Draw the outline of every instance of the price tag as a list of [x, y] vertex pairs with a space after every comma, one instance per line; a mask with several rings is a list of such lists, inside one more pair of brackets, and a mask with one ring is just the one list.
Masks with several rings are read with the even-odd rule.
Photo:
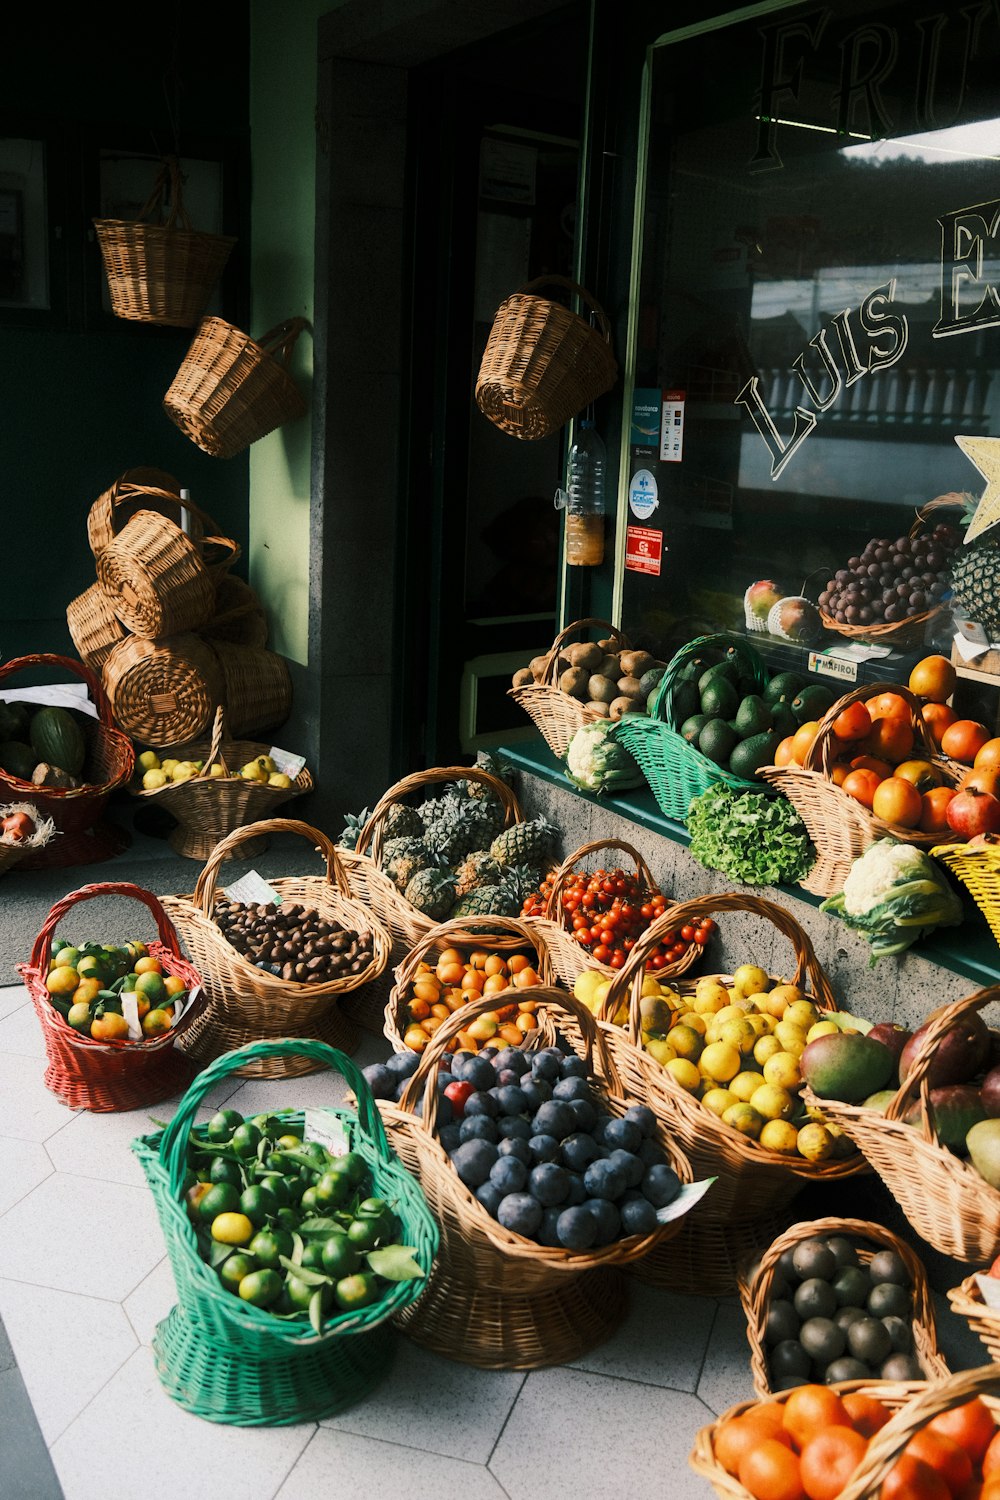
[[975, 1277], [976, 1282], [982, 1294], [985, 1303], [990, 1309], [1000, 1310], [1000, 1280], [978, 1273]]
[[858, 663], [854, 661], [849, 661], [836, 658], [821, 652], [810, 651], [808, 659], [808, 670], [821, 675], [827, 675], [845, 681], [856, 682], [858, 677]]
[[138, 1014], [138, 995], [134, 992], [124, 992], [121, 994], [122, 1014], [128, 1024], [130, 1040], [142, 1041], [143, 1035]]
[[694, 1183], [683, 1185], [678, 1194], [669, 1205], [657, 1210], [657, 1219], [660, 1224], [665, 1224], [673, 1221], [689, 1211], [704, 1195], [715, 1181], [715, 1176]]
[[268, 753], [275, 764], [277, 771], [287, 775], [294, 781], [305, 766], [305, 757], [294, 754], [273, 745]]
[[326, 1147], [334, 1157], [346, 1156], [351, 1149], [350, 1144], [343, 1122], [333, 1110], [320, 1108], [307, 1108], [304, 1113], [304, 1135], [306, 1140], [313, 1140]]
[[251, 905], [272, 903], [280, 906], [282, 898], [256, 871], [252, 871], [225, 888], [225, 893], [230, 899]]

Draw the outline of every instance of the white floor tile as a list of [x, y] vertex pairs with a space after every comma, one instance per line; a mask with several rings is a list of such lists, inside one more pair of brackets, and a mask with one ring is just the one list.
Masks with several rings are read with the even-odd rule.
[[163, 1320], [177, 1303], [177, 1289], [169, 1258], [165, 1256], [123, 1303], [125, 1312], [140, 1343], [150, 1345], [159, 1322]]
[[402, 1339], [388, 1378], [365, 1402], [339, 1416], [327, 1419], [321, 1425], [365, 1437], [382, 1437], [390, 1432], [397, 1443], [485, 1465], [524, 1380], [523, 1373], [479, 1370], [447, 1360]]
[[27, 991], [21, 982], [14, 985], [0, 987], [0, 1020], [25, 1004], [30, 1002]]
[[318, 1432], [278, 1492], [275, 1500], [315, 1500], [322, 1495], [343, 1497], [375, 1490], [382, 1496], [398, 1495], [406, 1500], [505, 1500], [503, 1489], [484, 1467], [435, 1454], [424, 1453], [388, 1442], [331, 1431], [325, 1427]]
[[227, 1101], [227, 1107], [238, 1110], [246, 1117], [269, 1110], [280, 1109], [301, 1109], [309, 1107], [344, 1107], [347, 1086], [342, 1074], [329, 1071], [321, 1071], [292, 1078], [237, 1080], [241, 1085]]
[[[48, 1152], [57, 1170], [81, 1177], [91, 1177], [145, 1187], [146, 1179], [141, 1164], [131, 1149], [131, 1144], [137, 1137], [154, 1134], [175, 1115], [179, 1101], [171, 1100], [145, 1109], [123, 1112], [101, 1113], [82, 1111], [46, 1143]], [[213, 1087], [208, 1094], [209, 1103], [195, 1111], [195, 1122], [206, 1122], [228, 1095], [224, 1088]]]
[[710, 1413], [694, 1396], [566, 1369], [550, 1369], [529, 1374], [489, 1466], [512, 1500], [580, 1500], [665, 1500], [705, 1500], [706, 1486], [689, 1470], [687, 1461], [696, 1429], [712, 1419]]
[[738, 1297], [731, 1297], [720, 1301], [718, 1314], [711, 1332], [704, 1365], [697, 1387], [698, 1397], [718, 1416], [737, 1403], [754, 1398], [750, 1363], [750, 1348], [748, 1343], [746, 1318]]
[[[271, 1500], [316, 1429], [312, 1423], [285, 1428], [259, 1429], [220, 1426], [195, 1417], [172, 1402], [158, 1383], [151, 1350], [142, 1346], [131, 1357], [52, 1446], [52, 1457], [67, 1500], [108, 1500], [108, 1496], [160, 1500]], [[319, 1490], [313, 1490], [309, 1500], [317, 1500]]]
[[[138, 1343], [121, 1306], [84, 1295], [0, 1280], [0, 1313], [45, 1439], [50, 1445], [133, 1353]], [[82, 1285], [89, 1279], [85, 1270], [78, 1276]]]
[[610, 1339], [572, 1363], [572, 1367], [598, 1374], [615, 1376], [691, 1392], [695, 1391], [716, 1309], [715, 1300], [705, 1298], [686, 1298], [630, 1279], [630, 1307], [623, 1324]]
[[0, 1022], [0, 1053], [44, 1059], [46, 1055], [44, 1037], [34, 1006], [28, 998], [24, 1003], [10, 1011]]
[[112, 1301], [122, 1301], [144, 1278], [164, 1254], [164, 1242], [149, 1189], [54, 1173], [0, 1218], [0, 1274], [8, 1279], [73, 1292], [85, 1284], [90, 1295]]
[[74, 1114], [44, 1086], [44, 1064], [37, 1059], [14, 1055], [0, 1055], [0, 1137], [41, 1142], [46, 1140], [70, 1121]]
[[4, 1213], [46, 1178], [53, 1170], [51, 1161], [44, 1146], [37, 1142], [5, 1139], [2, 1143], [4, 1169], [0, 1175], [0, 1216]]

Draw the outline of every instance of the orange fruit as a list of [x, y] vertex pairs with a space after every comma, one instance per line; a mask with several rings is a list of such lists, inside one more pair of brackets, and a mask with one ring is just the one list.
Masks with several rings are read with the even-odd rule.
[[803, 1447], [800, 1458], [800, 1471], [802, 1486], [809, 1500], [835, 1500], [845, 1486], [867, 1450], [867, 1439], [850, 1426], [832, 1425], [812, 1438]]
[[943, 704], [954, 691], [957, 681], [957, 671], [948, 658], [934, 654], [920, 660], [912, 670], [908, 682], [909, 690], [920, 697], [935, 703]]
[[925, 703], [921, 710], [921, 715], [930, 732], [935, 745], [939, 750], [944, 730], [957, 721], [957, 715], [951, 707], [945, 704]]
[[[91, 1025], [90, 1032], [91, 1037], [98, 1040], [124, 1039], [128, 1037], [129, 1031], [128, 1023], [123, 1016], [113, 1012], [107, 1012], [101, 1017], [94, 1019]], [[145, 1030], [145, 1021], [143, 1025]]]
[[169, 998], [173, 998], [185, 992], [187, 987], [184, 982], [179, 976], [173, 975], [167, 975], [164, 979], [164, 986], [166, 993]]
[[800, 1449], [813, 1437], [832, 1425], [849, 1426], [849, 1419], [839, 1395], [829, 1387], [813, 1383], [808, 1383], [793, 1389], [784, 1404], [783, 1426]]
[[904, 1452], [889, 1472], [881, 1485], [880, 1500], [952, 1500], [951, 1491], [942, 1477], [926, 1463], [913, 1455]]
[[737, 1476], [741, 1485], [757, 1500], [803, 1500], [804, 1494], [801, 1479], [799, 1458], [784, 1442], [770, 1436], [761, 1441], [758, 1436], [754, 1444], [743, 1456], [739, 1464]]
[[969, 1483], [973, 1472], [972, 1460], [966, 1451], [951, 1436], [925, 1428], [911, 1438], [904, 1449], [904, 1454], [911, 1454], [926, 1463], [942, 1477], [953, 1494]]
[[800, 726], [793, 737], [792, 758], [795, 763], [801, 766], [805, 764], [806, 759], [816, 737], [819, 727], [819, 721], [809, 721]]
[[870, 713], [863, 703], [856, 702], [844, 709], [835, 719], [832, 727], [834, 735], [842, 741], [855, 741], [866, 737], [872, 729], [872, 721]]
[[893, 717], [877, 719], [863, 742], [866, 752], [880, 759], [887, 760], [894, 765], [906, 759], [911, 753], [914, 743], [914, 734], [909, 718], [905, 720]]
[[976, 754], [974, 764], [977, 769], [984, 767], [1000, 767], [1000, 736], [987, 741]]
[[144, 1036], [151, 1037], [163, 1034], [170, 1030], [173, 1023], [171, 1012], [158, 1008], [148, 1010], [142, 1020], [141, 1026]]
[[881, 1401], [860, 1392], [850, 1392], [843, 1395], [841, 1399], [854, 1430], [869, 1438], [890, 1420], [891, 1412]]
[[997, 1432], [997, 1426], [989, 1409], [981, 1399], [975, 1399], [941, 1413], [928, 1423], [928, 1429], [945, 1435], [951, 1438], [968, 1453], [973, 1463], [979, 1463]]
[[137, 974], [150, 973], [162, 974], [163, 970], [161, 960], [153, 956], [146, 955], [136, 960], [133, 971]]
[[979, 751], [984, 747], [991, 737], [985, 726], [977, 721], [965, 719], [957, 719], [944, 730], [941, 739], [941, 750], [948, 757], [971, 765]]
[[794, 734], [782, 740], [776, 748], [774, 756], [774, 765], [780, 767], [786, 766], [792, 762], [795, 739]]
[[737, 1474], [741, 1460], [748, 1451], [765, 1438], [774, 1438], [788, 1445], [790, 1440], [783, 1430], [781, 1406], [772, 1402], [759, 1407], [749, 1407], [744, 1413], [725, 1422], [714, 1439], [713, 1450], [717, 1460], [732, 1476]]
[[880, 718], [897, 718], [902, 719], [909, 723], [911, 711], [909, 703], [899, 695], [891, 692], [884, 692], [867, 701], [865, 705], [873, 721]]
[[931, 833], [948, 833], [946, 814], [947, 807], [956, 793], [954, 788], [941, 786], [924, 793], [922, 798], [923, 808], [918, 826], [921, 831]]
[[893, 775], [880, 782], [874, 792], [872, 807], [875, 816], [887, 823], [909, 828], [915, 827], [919, 822], [924, 809], [921, 793], [907, 780]]

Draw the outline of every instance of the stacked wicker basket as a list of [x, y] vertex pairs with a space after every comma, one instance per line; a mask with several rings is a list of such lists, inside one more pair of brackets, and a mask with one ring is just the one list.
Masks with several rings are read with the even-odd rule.
[[217, 705], [225, 706], [229, 734], [240, 737], [276, 727], [287, 717], [291, 704], [290, 679], [285, 659], [266, 649], [267, 627], [263, 610], [251, 587], [228, 572], [241, 550], [206, 513], [181, 496], [174, 477], [156, 470], [138, 469], [125, 472], [91, 505], [87, 535], [96, 562], [97, 582], [69, 604], [66, 623], [81, 659], [101, 675], [116, 721], [134, 740], [155, 747], [182, 745], [207, 731]]

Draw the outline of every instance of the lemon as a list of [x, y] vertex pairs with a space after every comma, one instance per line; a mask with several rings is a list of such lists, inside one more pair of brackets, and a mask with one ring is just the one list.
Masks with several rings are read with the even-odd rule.
[[766, 1008], [767, 996], [767, 992], [757, 992], [747, 997], [756, 1013], [763, 1012]]
[[611, 986], [611, 981], [606, 978], [601, 978], [600, 983], [595, 987], [592, 998], [592, 1003], [595, 1013], [602, 1007]]
[[803, 991], [797, 985], [785, 983], [780, 983], [768, 992], [766, 1008], [768, 1013], [780, 1019], [790, 1004], [805, 999]]
[[226, 772], [223, 766], [217, 762], [213, 762], [209, 768], [209, 777], [212, 779], [218, 779], [226, 776]]
[[798, 1056], [782, 1050], [766, 1060], [763, 1066], [763, 1078], [766, 1083], [791, 1091], [799, 1087], [802, 1082]]
[[822, 1162], [830, 1159], [834, 1151], [834, 1138], [827, 1127], [818, 1123], [809, 1123], [798, 1130], [797, 1143], [797, 1152], [809, 1162]]
[[160, 761], [160, 768], [169, 778], [179, 762], [176, 758], [168, 758]]
[[700, 1056], [699, 1064], [702, 1074], [716, 1083], [729, 1083], [741, 1070], [741, 1057], [738, 1049], [726, 1042], [719, 1040], [706, 1046]]
[[155, 750], [147, 750], [138, 755], [138, 763], [144, 771], [160, 768], [160, 759]]
[[653, 1059], [663, 1066], [677, 1058], [677, 1054], [669, 1042], [659, 1039], [651, 1039], [645, 1043], [645, 1049]]
[[145, 771], [142, 778], [142, 785], [145, 790], [155, 790], [167, 784], [168, 780], [168, 775], [160, 768], [150, 768]]
[[743, 1054], [750, 1053], [757, 1039], [757, 1032], [746, 1017], [736, 1021], [729, 1021], [720, 1026], [718, 1032], [718, 1039], [735, 1047]]
[[641, 997], [661, 997], [663, 992], [659, 981], [652, 975], [646, 974], [643, 979], [641, 990]]
[[795, 1001], [787, 1007], [783, 1018], [786, 1023], [790, 1023], [800, 1027], [806, 1032], [819, 1018], [818, 1008], [810, 1001], [804, 999]]
[[599, 986], [606, 982], [606, 977], [598, 970], [585, 970], [576, 977], [573, 986], [573, 993], [576, 999], [582, 1003], [589, 1006], [594, 998], [594, 993]]
[[678, 1019], [678, 1025], [682, 1025], [694, 1030], [703, 1038], [707, 1028], [707, 1024], [703, 1016], [693, 1011], [686, 1011], [681, 1013]]
[[715, 1018], [720, 1026], [730, 1021], [746, 1019], [748, 1012], [751, 1008], [749, 1002], [737, 1001], [728, 1005], [721, 1010], [715, 1013]]
[[217, 1215], [213, 1220], [211, 1226], [211, 1237], [218, 1242], [237, 1246], [249, 1244], [256, 1231], [252, 1222], [245, 1214], [228, 1211]]
[[703, 1093], [701, 1100], [702, 1104], [718, 1117], [721, 1117], [730, 1106], [741, 1102], [730, 1089], [712, 1086]]
[[679, 1086], [688, 1092], [694, 1093], [698, 1088], [701, 1082], [701, 1075], [696, 1064], [683, 1057], [678, 1057], [666, 1063], [665, 1069]]
[[776, 1036], [770, 1035], [763, 1035], [755, 1043], [752, 1054], [755, 1061], [762, 1068], [771, 1057], [781, 1052], [781, 1045]]
[[171, 781], [176, 784], [185, 782], [197, 774], [195, 766], [190, 762], [180, 762], [173, 770], [171, 774]]
[[766, 1081], [764, 1081], [751, 1096], [748, 1102], [768, 1121], [789, 1120], [796, 1110], [798, 1102], [792, 1092], [787, 1089]]
[[784, 1051], [794, 1053], [795, 1056], [800, 1056], [806, 1045], [806, 1033], [802, 1028], [786, 1020], [781, 1020], [777, 1026], [774, 1033], [780, 1042]]
[[714, 1014], [720, 1011], [729, 1004], [729, 994], [725, 987], [716, 980], [704, 977], [698, 981], [693, 1002], [694, 1010], [702, 1014]]
[[700, 1057], [704, 1046], [704, 1039], [702, 1035], [691, 1027], [683, 1024], [678, 1024], [670, 1028], [668, 1039], [670, 1044], [674, 1049], [678, 1058], [695, 1060]]
[[782, 1119], [768, 1119], [762, 1128], [759, 1138], [759, 1144], [769, 1150], [792, 1156], [797, 1155], [797, 1142], [799, 1133], [794, 1126]]
[[765, 1123], [759, 1113], [748, 1103], [742, 1102], [729, 1107], [722, 1116], [723, 1122], [730, 1126], [741, 1134], [753, 1139], [758, 1139]]
[[822, 1036], [836, 1033], [840, 1029], [831, 1021], [818, 1021], [810, 1027], [806, 1034], [806, 1040], [807, 1044], [817, 1039]]
[[762, 992], [766, 992], [771, 988], [767, 973], [760, 966], [749, 964], [738, 966], [733, 975], [733, 988], [741, 998]]
[[277, 788], [285, 789], [290, 788], [292, 784], [291, 779], [286, 773], [278, 772], [271, 772], [267, 778], [267, 785]]
[[737, 1102], [750, 1102], [752, 1096], [760, 1087], [763, 1081], [761, 1073], [751, 1070], [744, 1070], [737, 1074], [730, 1082], [728, 1086], [730, 1091], [734, 1094]]
[[842, 1159], [849, 1158], [857, 1152], [858, 1148], [848, 1135], [838, 1126], [830, 1121], [825, 1121], [825, 1128], [833, 1141], [833, 1149], [832, 1154], [834, 1159]]

